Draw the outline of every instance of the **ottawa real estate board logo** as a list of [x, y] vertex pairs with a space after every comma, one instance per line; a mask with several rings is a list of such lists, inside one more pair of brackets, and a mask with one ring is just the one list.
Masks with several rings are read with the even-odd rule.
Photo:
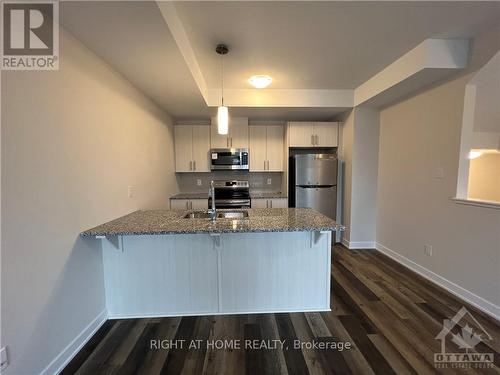
[[2, 39], [2, 45], [1, 68], [5, 70], [57, 70], [59, 57], [59, 5], [57, 1], [2, 1]]
[[471, 369], [477, 369], [492, 368], [494, 365], [494, 352], [488, 351], [489, 347], [485, 344], [494, 340], [474, 316], [463, 306], [453, 318], [444, 320], [442, 329], [435, 338], [441, 341], [441, 348], [440, 353], [434, 353], [434, 363], [436, 368]]

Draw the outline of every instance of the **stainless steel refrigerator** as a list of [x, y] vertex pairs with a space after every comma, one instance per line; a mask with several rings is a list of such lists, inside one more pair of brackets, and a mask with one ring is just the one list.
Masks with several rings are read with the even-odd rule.
[[291, 173], [290, 179], [291, 185], [290, 197], [291, 195], [293, 206], [300, 208], [306, 207], [314, 209], [333, 219], [336, 219], [337, 197], [337, 177], [338, 161], [335, 154], [300, 154], [292, 156], [290, 161], [291, 167], [290, 169]]

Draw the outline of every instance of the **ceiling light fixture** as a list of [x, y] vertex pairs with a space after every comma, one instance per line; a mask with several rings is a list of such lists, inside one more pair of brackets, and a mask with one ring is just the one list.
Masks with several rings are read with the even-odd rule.
[[265, 75], [255, 75], [251, 77], [248, 80], [249, 83], [256, 88], [260, 89], [265, 88], [271, 84], [273, 79], [269, 76]]
[[468, 157], [471, 160], [475, 159], [481, 156], [484, 153], [480, 150], [470, 150]]
[[224, 68], [223, 59], [224, 55], [228, 53], [228, 47], [223, 44], [219, 44], [216, 48], [217, 54], [221, 55], [221, 68], [222, 66], [221, 73], [222, 80], [221, 91], [221, 106], [218, 107], [218, 134], [224, 135], [228, 134], [229, 117], [228, 112], [228, 108], [224, 104]]

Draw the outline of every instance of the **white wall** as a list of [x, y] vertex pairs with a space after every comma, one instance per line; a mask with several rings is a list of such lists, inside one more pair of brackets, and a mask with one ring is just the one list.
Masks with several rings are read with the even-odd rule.
[[[449, 199], [454, 197], [457, 178], [465, 85], [470, 78], [469, 74], [428, 90], [383, 110], [380, 116], [380, 136], [377, 211], [377, 243], [421, 267], [431, 271], [457, 286], [457, 290], [491, 312], [499, 314], [500, 296], [500, 210], [457, 204]], [[432, 244], [434, 254], [429, 257], [424, 254], [424, 244]], [[445, 178], [436, 178], [436, 168], [443, 168]]]
[[374, 248], [376, 236], [376, 206], [379, 141], [379, 111], [374, 109], [360, 107], [356, 107], [348, 115], [342, 128], [342, 139], [341, 156], [344, 166], [343, 224], [347, 226], [346, 230], [343, 235], [343, 243], [350, 248]]
[[[124, 79], [67, 33], [61, 30], [60, 71], [2, 72], [2, 158], [2, 248], [1, 303], [2, 346], [8, 345], [11, 364], [4, 374], [35, 374], [40, 372], [105, 309], [100, 241], [79, 238], [80, 231], [137, 209], [168, 207], [168, 197], [178, 191], [174, 174], [173, 132], [170, 118]], [[135, 187], [134, 198], [127, 197], [128, 185]]]

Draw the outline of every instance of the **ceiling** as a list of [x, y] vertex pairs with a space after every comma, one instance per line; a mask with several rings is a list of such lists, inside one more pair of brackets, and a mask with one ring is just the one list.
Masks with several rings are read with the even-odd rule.
[[61, 24], [84, 44], [130, 81], [134, 85], [142, 91], [173, 117], [207, 118], [210, 113], [172, 36], [155, 2], [143, 1], [66, 1], [60, 3]]
[[[500, 2], [339, 2], [257, 1], [197, 2], [175, 2], [175, 10], [187, 37], [188, 43], [207, 87], [212, 90], [220, 87], [220, 57], [214, 53], [216, 43], [225, 42], [230, 46], [230, 53], [225, 58], [225, 87], [233, 89], [250, 89], [246, 80], [253, 74], [269, 74], [274, 78], [272, 89], [354, 89], [427, 38], [446, 38], [473, 37], [499, 23]], [[61, 3], [61, 22], [64, 27], [174, 117], [180, 119], [208, 118], [214, 111], [208, 108], [183, 54], [186, 46], [178, 46], [156, 2], [142, 1], [72, 1]], [[254, 118], [285, 119], [328, 119], [346, 108], [247, 108], [234, 109], [235, 113]]]
[[328, 1], [314, 2], [247, 2], [196, 2], [188, 1], [175, 3], [177, 10], [188, 35], [209, 88], [221, 87], [220, 57], [213, 51], [216, 43], [225, 42], [231, 49], [225, 60], [225, 85], [229, 88], [250, 88], [247, 79], [254, 74], [267, 74], [273, 77], [272, 87], [280, 89], [351, 89], [355, 88], [427, 38], [452, 38], [472, 36], [499, 21], [499, 4], [471, 2], [332, 2]]

